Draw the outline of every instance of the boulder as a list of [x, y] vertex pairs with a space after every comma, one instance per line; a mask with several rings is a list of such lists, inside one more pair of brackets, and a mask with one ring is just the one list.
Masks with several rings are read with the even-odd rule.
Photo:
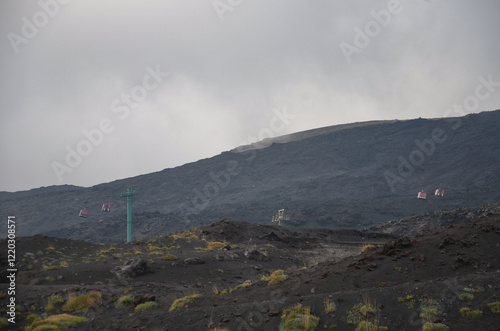
[[252, 249], [250, 250], [246, 250], [244, 254], [246, 258], [251, 260], [263, 262], [263, 261], [267, 261], [270, 259], [269, 254], [265, 251], [256, 249]]
[[110, 271], [114, 274], [119, 278], [134, 278], [140, 275], [145, 274], [151, 271], [148, 266], [146, 260], [140, 259], [128, 259], [124, 265], [115, 267]]
[[193, 258], [188, 258], [183, 261], [188, 265], [192, 265], [203, 264], [205, 263], [205, 261], [199, 258], [195, 257]]

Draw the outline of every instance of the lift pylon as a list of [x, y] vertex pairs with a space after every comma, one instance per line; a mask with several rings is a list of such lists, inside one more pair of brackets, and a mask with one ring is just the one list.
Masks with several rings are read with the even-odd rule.
[[131, 208], [132, 202], [132, 196], [136, 194], [138, 192], [129, 187], [126, 191], [122, 192], [121, 197], [127, 197], [127, 242], [131, 242], [132, 238], [132, 206]]

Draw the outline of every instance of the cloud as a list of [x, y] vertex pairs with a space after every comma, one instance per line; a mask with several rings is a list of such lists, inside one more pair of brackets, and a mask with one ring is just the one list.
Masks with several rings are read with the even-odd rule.
[[[399, 9], [360, 52], [352, 54], [349, 64], [339, 45], [344, 42], [354, 46], [357, 28], [363, 31], [376, 21], [375, 15], [389, 10], [390, 1], [357, 1], [343, 2], [321, 1], [243, 1], [224, 13], [222, 22], [211, 1], [154, 1], [86, 2], [43, 0], [39, 1], [5, 2], [0, 3], [0, 69], [2, 73], [0, 84], [0, 146], [3, 157], [0, 166], [0, 190], [19, 190], [65, 183], [87, 186], [179, 165], [214, 155], [237, 146], [268, 125], [273, 109], [285, 107], [297, 117], [284, 129], [283, 134], [322, 126], [363, 120], [426, 117], [442, 117], [447, 109], [474, 92], [478, 76], [492, 74], [494, 80], [500, 81], [498, 34], [500, 23], [496, 18], [500, 5], [497, 1], [400, 1]], [[102, 141], [59, 181], [52, 167], [53, 161], [66, 165], [67, 147], [75, 149], [85, 137], [83, 130], [95, 130], [103, 119], [108, 119], [114, 128], [111, 133], [104, 133]], [[113, 102], [142, 84], [148, 68], [158, 67], [170, 74], [122, 119], [113, 109]], [[43, 18], [44, 8], [51, 8], [53, 17], [47, 14], [47, 22], [39, 27], [35, 36], [18, 45], [17, 54], [8, 36], [13, 33], [23, 37], [23, 23]], [[476, 111], [498, 109], [500, 93], [496, 93], [481, 103]]]

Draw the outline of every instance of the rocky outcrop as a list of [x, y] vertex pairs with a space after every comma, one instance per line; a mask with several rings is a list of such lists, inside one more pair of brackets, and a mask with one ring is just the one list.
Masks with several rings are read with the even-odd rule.
[[124, 265], [116, 267], [111, 270], [111, 273], [115, 274], [118, 279], [135, 278], [141, 275], [151, 272], [148, 266], [146, 261], [142, 259], [128, 259]]

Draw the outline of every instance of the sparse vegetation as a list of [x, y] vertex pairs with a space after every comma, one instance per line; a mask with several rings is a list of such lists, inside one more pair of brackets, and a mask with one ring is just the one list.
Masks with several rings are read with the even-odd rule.
[[373, 316], [381, 310], [369, 303], [367, 303], [360, 307], [360, 310], [361, 314], [367, 318], [369, 318]]
[[459, 311], [461, 315], [462, 316], [466, 318], [476, 318], [482, 315], [482, 310], [471, 310], [471, 309], [467, 307], [464, 307], [459, 310]]
[[35, 314], [29, 314], [26, 319], [27, 322], [31, 324], [32, 323], [36, 321], [38, 321], [42, 319], [41, 317]]
[[171, 235], [171, 236], [174, 240], [175, 241], [179, 239], [194, 240], [199, 240], [199, 233], [198, 229], [191, 229], [189, 230], [184, 230], [183, 232], [179, 232]]
[[168, 254], [164, 255], [159, 259], [169, 261], [174, 261], [178, 259], [177, 256], [176, 256], [172, 254]]
[[100, 306], [102, 303], [101, 295], [98, 291], [93, 291], [88, 294], [82, 294], [78, 296], [74, 297], [70, 297], [67, 302], [62, 308], [63, 311], [74, 312], [86, 312], [90, 309]]
[[331, 299], [327, 298], [325, 298], [324, 301], [324, 310], [326, 314], [328, 314], [333, 313], [336, 309], [336, 305]]
[[378, 326], [375, 324], [371, 322], [367, 321], [361, 321], [357, 326], [355, 330], [356, 331], [386, 331], [389, 329], [386, 327], [382, 326]]
[[380, 313], [380, 309], [374, 305], [370, 303], [368, 299], [365, 299], [365, 304], [360, 303], [356, 304], [347, 314], [347, 323], [357, 325], [357, 328], [354, 330], [358, 330], [383, 331], [388, 329], [385, 327], [378, 326], [378, 320], [374, 320], [370, 321], [370, 319]]
[[47, 306], [45, 307], [45, 311], [48, 312], [52, 312], [57, 306], [61, 306], [64, 302], [64, 300], [60, 295], [56, 295], [54, 294], [49, 297]]
[[474, 295], [471, 293], [462, 293], [461, 295], [460, 293], [459, 300], [464, 301], [472, 301], [474, 299]]
[[115, 304], [115, 307], [120, 308], [124, 308], [133, 305], [134, 297], [134, 296], [130, 294], [126, 294], [118, 299]]
[[212, 288], [215, 295], [224, 295], [228, 293], [229, 293], [228, 290], [219, 291], [216, 285], [214, 284]]
[[423, 331], [448, 331], [449, 329], [445, 324], [439, 323], [425, 322], [423, 326]]
[[483, 292], [485, 289], [483, 287], [479, 286], [478, 287], [472, 288], [473, 287], [469, 288], [469, 287], [464, 288], [465, 293], [466, 292], [475, 293]]
[[300, 304], [290, 308], [284, 309], [281, 318], [281, 322], [279, 328], [280, 331], [311, 330], [315, 329], [319, 323], [319, 318], [311, 314], [310, 307], [304, 307]]
[[408, 309], [412, 309], [415, 305], [415, 300], [413, 295], [408, 295], [405, 297], [399, 297], [398, 300], [399, 303], [405, 303], [408, 308]]
[[369, 251], [373, 250], [377, 247], [375, 245], [371, 244], [367, 244], [362, 247], [362, 251], [363, 253]]
[[261, 280], [266, 281], [268, 282], [268, 286], [274, 285], [282, 282], [286, 280], [288, 277], [284, 272], [283, 270], [279, 269], [270, 274], [269, 276], [262, 276]]
[[148, 302], [142, 303], [136, 306], [135, 311], [137, 311], [135, 312], [148, 310], [155, 309], [159, 306], [158, 305], [156, 302], [152, 301], [146, 301]]
[[215, 249], [219, 249], [221, 248], [226, 244], [222, 242], [213, 241], [215, 242], [210, 242], [208, 243], [206, 248], [202, 249], [201, 252], [209, 252], [214, 250]]
[[201, 296], [199, 295], [201, 294], [194, 294], [192, 295], [183, 297], [178, 299], [173, 302], [169, 310], [170, 311], [174, 311], [183, 308], [187, 308], [188, 303], [192, 302], [195, 299]]
[[60, 314], [58, 315], [53, 315], [46, 318], [46, 319], [34, 321], [25, 331], [43, 331], [58, 330], [79, 324], [88, 320], [84, 317], [65, 314]]
[[491, 309], [492, 313], [498, 313], [496, 314], [500, 313], [500, 302], [498, 301], [490, 303], [487, 304], [487, 306]]
[[43, 269], [47, 271], [52, 270], [58, 270], [59, 268], [59, 266], [53, 265], [51, 266], [43, 266]]
[[154, 246], [151, 242], [148, 246], [148, 250], [151, 251], [157, 251], [162, 249], [162, 247], [155, 245]]
[[420, 312], [421, 310], [420, 317], [425, 321], [432, 321], [432, 319], [438, 315], [439, 304], [437, 301], [430, 299], [422, 301], [422, 302], [420, 306]]
[[357, 324], [363, 320], [364, 320], [364, 316], [361, 314], [360, 309], [362, 306], [362, 304], [360, 303], [355, 305], [354, 305], [350, 311], [348, 311], [347, 316], [347, 323], [350, 324]]

